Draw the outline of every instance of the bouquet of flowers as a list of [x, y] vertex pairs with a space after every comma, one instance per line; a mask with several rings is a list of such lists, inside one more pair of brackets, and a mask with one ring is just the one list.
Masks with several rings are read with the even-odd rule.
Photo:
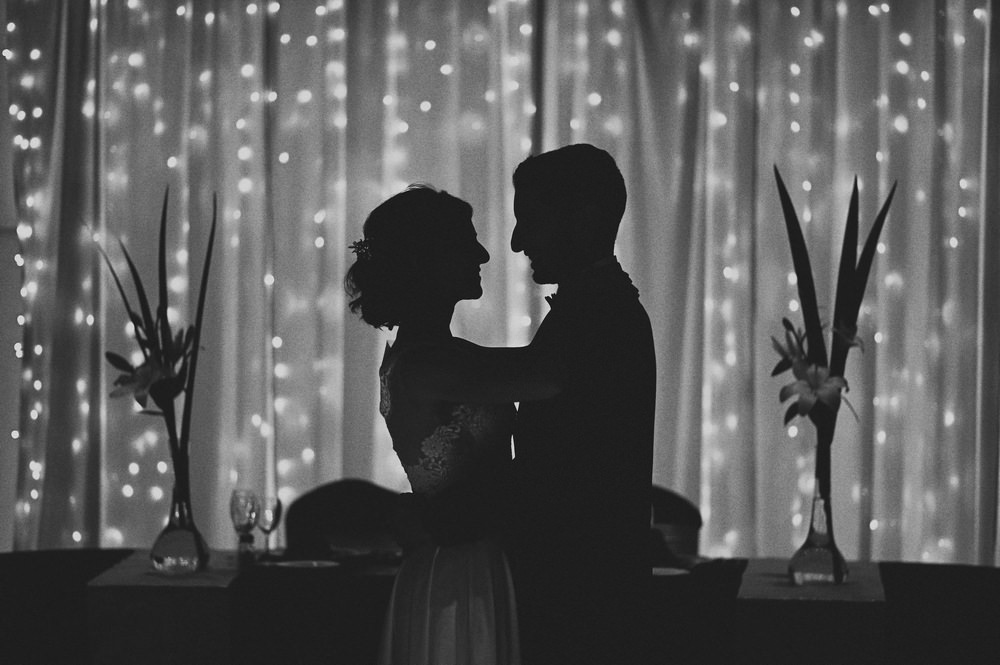
[[857, 335], [857, 320], [878, 242], [896, 187], [895, 183], [877, 216], [859, 258], [857, 254], [858, 232], [858, 185], [855, 177], [841, 253], [832, 328], [831, 352], [828, 358], [808, 252], [797, 215], [776, 165], [774, 170], [790, 244], [805, 329], [796, 329], [786, 317], [782, 321], [785, 331], [785, 343], [772, 336], [773, 346], [781, 358], [772, 373], [772, 377], [792, 369], [795, 381], [782, 387], [779, 394], [780, 401], [798, 398], [787, 409], [784, 420], [786, 426], [795, 416], [807, 416], [819, 427], [821, 421], [835, 418], [843, 393], [849, 388], [843, 374], [849, 349], [862, 345]]
[[[188, 450], [193, 389], [196, 373], [205, 300], [216, 227], [216, 202], [213, 197], [213, 212], [197, 305], [195, 323], [186, 328], [181, 327], [174, 333], [169, 322], [166, 265], [166, 230], [168, 189], [164, 196], [159, 230], [158, 289], [159, 300], [154, 314], [137, 268], [123, 243], [119, 240], [135, 287], [139, 308], [138, 313], [132, 306], [120, 279], [103, 247], [98, 247], [113, 277], [131, 323], [142, 355], [142, 362], [135, 366], [123, 356], [110, 351], [105, 352], [106, 360], [121, 373], [114, 382], [112, 397], [131, 395], [142, 408], [142, 413], [163, 416], [168, 434], [171, 456], [177, 474], [180, 459], [185, 459]], [[175, 399], [183, 393], [184, 397], [179, 432], [177, 425]], [[155, 408], [149, 406], [150, 399]]]

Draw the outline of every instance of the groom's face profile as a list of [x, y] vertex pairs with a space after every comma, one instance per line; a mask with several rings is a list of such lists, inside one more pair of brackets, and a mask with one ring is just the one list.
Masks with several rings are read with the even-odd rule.
[[533, 280], [539, 284], [548, 284], [559, 283], [570, 271], [571, 265], [563, 232], [565, 211], [561, 211], [557, 205], [543, 194], [516, 188], [514, 199], [514, 211], [516, 222], [511, 238], [511, 247], [514, 252], [523, 252], [531, 263]]

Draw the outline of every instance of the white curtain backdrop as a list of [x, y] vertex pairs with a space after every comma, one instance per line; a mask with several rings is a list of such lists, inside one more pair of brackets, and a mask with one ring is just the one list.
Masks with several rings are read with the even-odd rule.
[[770, 336], [780, 334], [783, 315], [800, 324], [796, 287], [771, 166], [779, 167], [803, 221], [824, 317], [829, 318], [852, 178], [861, 188], [861, 234], [866, 233], [894, 181], [899, 183], [858, 323], [865, 351], [852, 353], [846, 373], [858, 419], [842, 408], [832, 458], [837, 539], [848, 558], [998, 563], [997, 325], [997, 136], [997, 59], [989, 0], [865, 2], [456, 0], [263, 2], [244, 0], [9, 0], [2, 10], [4, 110], [0, 126], [13, 148], [0, 192], [16, 270], [3, 271], [4, 353], [18, 364], [3, 380], [21, 395], [5, 405], [0, 487], [0, 547], [149, 546], [163, 524], [172, 485], [163, 423], [108, 395], [114, 376], [102, 353], [135, 351], [123, 308], [94, 243], [100, 241], [122, 270], [121, 237], [153, 289], [159, 204], [169, 185], [169, 300], [177, 322], [192, 321], [214, 192], [219, 199], [219, 222], [195, 396], [192, 475], [195, 515], [211, 546], [233, 546], [226, 501], [235, 485], [278, 493], [287, 502], [321, 482], [359, 476], [402, 491], [408, 486], [377, 411], [376, 369], [389, 333], [372, 331], [347, 312], [341, 281], [368, 210], [410, 182], [428, 182], [468, 200], [492, 259], [484, 269], [485, 296], [458, 309], [455, 333], [488, 345], [524, 345], [548, 308], [508, 243], [513, 222], [511, 172], [528, 153], [584, 140], [611, 151], [624, 172], [630, 198], [617, 249], [653, 320], [659, 376], [654, 480], [698, 503], [705, 520], [700, 549], [709, 556], [789, 556], [806, 534], [812, 490], [814, 432], [805, 420], [784, 428]]

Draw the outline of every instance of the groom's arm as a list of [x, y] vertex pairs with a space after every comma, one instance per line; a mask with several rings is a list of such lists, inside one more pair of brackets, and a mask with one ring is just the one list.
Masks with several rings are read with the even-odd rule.
[[556, 396], [561, 390], [558, 355], [532, 346], [507, 348], [483, 347], [470, 344], [458, 352], [452, 349], [429, 348], [409, 355], [405, 367], [400, 367], [402, 378], [411, 394], [419, 395], [425, 399], [457, 402], [492, 403], [544, 400]]

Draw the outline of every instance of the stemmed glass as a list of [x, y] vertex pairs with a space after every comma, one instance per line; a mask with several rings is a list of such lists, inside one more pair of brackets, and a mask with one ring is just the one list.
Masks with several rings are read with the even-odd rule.
[[278, 526], [282, 516], [283, 508], [281, 500], [276, 496], [268, 496], [261, 500], [261, 509], [258, 519], [257, 526], [264, 534], [264, 550], [263, 559], [270, 559], [271, 556], [269, 544], [270, 535]]
[[260, 503], [255, 493], [251, 490], [239, 489], [233, 489], [230, 500], [230, 517], [239, 537], [238, 557], [241, 562], [253, 558], [253, 530], [257, 524], [260, 513]]

